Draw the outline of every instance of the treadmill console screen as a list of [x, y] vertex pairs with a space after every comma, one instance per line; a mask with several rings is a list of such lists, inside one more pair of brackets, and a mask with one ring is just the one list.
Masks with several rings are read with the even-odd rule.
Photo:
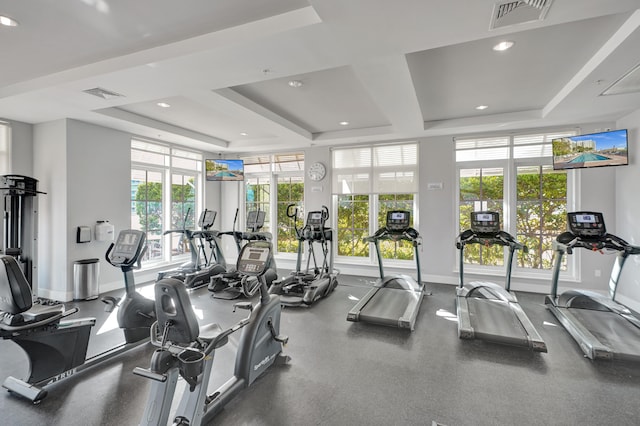
[[471, 230], [476, 233], [497, 233], [500, 231], [500, 227], [499, 212], [480, 211], [482, 212], [471, 212]]
[[198, 224], [200, 228], [205, 229], [209, 228], [214, 224], [217, 213], [216, 211], [210, 210], [204, 210], [201, 214], [199, 219]]
[[569, 230], [578, 237], [584, 237], [588, 238], [601, 237], [606, 234], [606, 229], [602, 213], [596, 212], [572, 212], [567, 214]]
[[307, 219], [307, 225], [314, 227], [324, 226], [323, 225], [324, 221], [322, 211], [311, 211], [313, 212], [309, 212]]
[[387, 213], [386, 226], [390, 231], [403, 231], [410, 227], [410, 211], [390, 211]]
[[241, 273], [247, 275], [258, 276], [262, 274], [266, 268], [270, 254], [270, 246], [261, 245], [247, 244], [243, 248], [239, 256], [237, 264], [237, 270]]

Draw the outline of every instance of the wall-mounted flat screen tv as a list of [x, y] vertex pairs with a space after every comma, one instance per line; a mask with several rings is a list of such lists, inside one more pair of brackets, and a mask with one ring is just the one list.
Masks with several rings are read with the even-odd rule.
[[243, 160], [233, 159], [235, 160], [221, 159], [205, 159], [206, 175], [206, 181], [244, 181], [244, 164]]
[[628, 165], [628, 146], [627, 129], [618, 130], [552, 139], [553, 161], [553, 166], [555, 170], [559, 170], [608, 166]]

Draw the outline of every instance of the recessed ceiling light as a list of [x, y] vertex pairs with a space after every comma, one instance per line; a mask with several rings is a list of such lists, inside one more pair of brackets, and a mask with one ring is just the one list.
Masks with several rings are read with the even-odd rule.
[[338, 123], [342, 126], [346, 126], [349, 125], [349, 122], [347, 121], [342, 121]]
[[289, 86], [294, 88], [298, 88], [303, 86], [303, 82], [299, 80], [290, 80], [288, 83]]
[[5, 26], [14, 27], [19, 25], [19, 23], [15, 20], [7, 16], [1, 15], [0, 16], [0, 24]]
[[248, 133], [245, 132], [241, 132], [240, 135], [243, 136], [248, 136]]
[[493, 50], [496, 51], [504, 51], [510, 48], [514, 45], [514, 42], [510, 41], [503, 41], [493, 46]]
[[158, 106], [164, 108], [169, 108], [171, 105], [167, 103], [163, 102], [161, 102], [157, 103]]
[[486, 105], [480, 105], [475, 108], [478, 110], [483, 110], [488, 108], [488, 106]]

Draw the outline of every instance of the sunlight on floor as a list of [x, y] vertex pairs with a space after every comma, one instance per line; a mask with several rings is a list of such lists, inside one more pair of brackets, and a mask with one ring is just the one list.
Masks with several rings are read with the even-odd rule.
[[350, 294], [349, 293], [348, 298], [349, 300], [354, 301], [359, 301], [359, 298], [356, 297]]
[[99, 335], [106, 333], [112, 330], [118, 329], [119, 327], [117, 319], [117, 314], [119, 309], [117, 306], [109, 315], [105, 322], [100, 328], [96, 334]]
[[437, 316], [453, 322], [458, 322], [457, 315], [453, 314], [450, 312], [444, 309], [438, 309], [436, 313]]

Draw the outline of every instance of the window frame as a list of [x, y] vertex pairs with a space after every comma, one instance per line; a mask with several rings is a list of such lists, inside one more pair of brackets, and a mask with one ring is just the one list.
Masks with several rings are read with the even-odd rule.
[[[242, 191], [241, 209], [239, 221], [244, 229], [246, 226], [247, 202], [247, 182], [249, 179], [258, 178], [260, 183], [264, 178], [264, 184], [269, 183], [269, 213], [265, 221], [269, 226], [269, 231], [272, 236], [272, 243], [274, 254], [283, 259], [295, 259], [297, 256], [297, 249], [292, 252], [279, 251], [278, 244], [278, 229], [279, 225], [277, 212], [278, 202], [278, 188], [279, 178], [297, 177], [301, 179], [303, 186], [303, 197], [300, 203], [304, 213], [304, 188], [306, 184], [305, 173], [305, 155], [304, 151], [298, 151], [294, 152], [286, 152], [270, 154], [259, 154], [249, 157], [240, 157], [245, 163], [245, 180]], [[262, 164], [262, 170], [252, 171], [247, 170], [248, 159], [257, 159], [261, 162], [253, 164]], [[295, 162], [300, 163], [299, 170], [279, 170], [278, 164], [294, 163]], [[268, 163], [264, 161], [267, 157], [269, 159]], [[282, 157], [285, 161], [278, 161]], [[286, 161], [287, 159], [291, 159], [293, 161]], [[304, 221], [304, 217], [300, 218]]]
[[[503, 215], [501, 219], [503, 223], [503, 229], [513, 235], [517, 235], [517, 171], [519, 167], [535, 166], [552, 166], [552, 156], [534, 156], [523, 158], [514, 158], [514, 148], [519, 145], [514, 143], [515, 139], [521, 136], [527, 136], [542, 135], [546, 137], [551, 135], [571, 133], [571, 130], [535, 132], [525, 132], [506, 135], [484, 136], [477, 137], [476, 139], [489, 139], [508, 138], [508, 158], [500, 159], [457, 161], [456, 154], [457, 150], [454, 142], [455, 184], [455, 225], [460, 223], [460, 173], [462, 169], [503, 167], [504, 176], [503, 207]], [[573, 170], [567, 170], [566, 207], [568, 211], [575, 210], [579, 203], [579, 175]], [[465, 263], [465, 272], [471, 274], [497, 276], [504, 276], [508, 253], [504, 250], [503, 266], [482, 265]], [[512, 272], [513, 277], [529, 279], [550, 279], [552, 269], [533, 269], [519, 266], [517, 261], [514, 261]], [[561, 279], [569, 281], [580, 280], [580, 261], [579, 256], [570, 256], [566, 258], [567, 268], [560, 273]], [[459, 272], [459, 250], [456, 249], [454, 272]], [[460, 138], [460, 140], [474, 139], [473, 135]], [[455, 230], [457, 234], [461, 230]]]
[[[418, 168], [420, 144], [417, 140], [407, 140], [388, 143], [373, 144], [332, 148], [332, 201], [331, 226], [339, 236], [338, 221], [338, 215], [339, 197], [343, 195], [355, 196], [359, 195], [368, 196], [368, 228], [367, 235], [372, 235], [380, 226], [378, 222], [378, 215], [380, 203], [380, 195], [390, 195], [413, 194], [412, 213], [413, 228], [419, 229], [419, 173], [419, 166]], [[383, 150], [388, 147], [415, 145], [415, 165], [409, 164], [397, 165], [376, 165], [376, 149]], [[413, 179], [416, 184], [415, 192], [411, 191], [375, 191], [374, 182], [379, 182], [379, 176], [386, 171], [401, 173], [413, 173]], [[371, 150], [370, 157], [370, 165], [364, 166], [337, 168], [335, 151], [367, 149]], [[335, 262], [360, 266], [378, 265], [378, 261], [373, 244], [369, 242], [369, 251], [368, 256], [348, 256], [339, 254], [339, 237], [333, 247]], [[346, 193], [336, 188], [342, 183], [337, 179], [340, 173], [349, 175], [368, 174], [368, 192], [358, 191]], [[406, 268], [415, 268], [415, 252], [413, 258], [408, 260], [403, 259], [383, 258], [385, 267]]]
[[[173, 205], [172, 195], [173, 175], [194, 176], [195, 195], [194, 200], [194, 226], [197, 227], [197, 220], [203, 205], [204, 179], [203, 167], [205, 153], [189, 149], [173, 144], [159, 142], [136, 137], [131, 139], [130, 150], [154, 152], [153, 150], [146, 150], [134, 145], [139, 144], [147, 144], [164, 152], [160, 154], [164, 156], [163, 164], [155, 163], [149, 163], [131, 158], [130, 171], [137, 170], [160, 173], [162, 180], [162, 239], [162, 256], [158, 259], [146, 259], [144, 269], [150, 269], [162, 265], [182, 262], [190, 258], [190, 253], [172, 254], [171, 235], [164, 235], [164, 232], [171, 228], [172, 224], [171, 218]], [[180, 163], [180, 159], [189, 159], [196, 165], [195, 169], [189, 169], [185, 167], [174, 166], [175, 161]], [[134, 201], [134, 194], [130, 200]]]

